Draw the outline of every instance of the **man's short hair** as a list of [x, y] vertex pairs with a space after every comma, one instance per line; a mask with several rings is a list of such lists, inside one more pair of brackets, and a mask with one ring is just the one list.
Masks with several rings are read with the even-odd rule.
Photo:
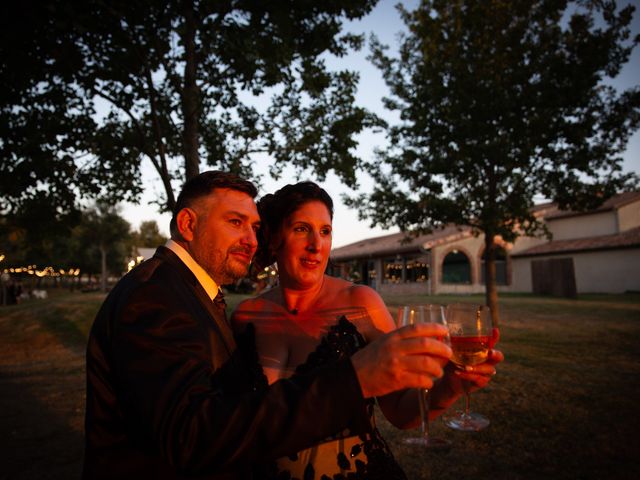
[[252, 183], [230, 172], [218, 171], [206, 171], [188, 180], [184, 185], [177, 199], [170, 223], [171, 238], [180, 238], [181, 236], [178, 230], [176, 221], [177, 215], [183, 208], [190, 208], [201, 199], [208, 196], [216, 189], [231, 189], [246, 193], [254, 199], [257, 195], [257, 189]]

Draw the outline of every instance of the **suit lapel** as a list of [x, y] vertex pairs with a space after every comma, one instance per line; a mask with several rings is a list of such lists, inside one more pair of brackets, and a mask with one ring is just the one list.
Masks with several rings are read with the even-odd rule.
[[222, 308], [217, 307], [207, 294], [203, 287], [196, 281], [195, 289], [194, 290], [200, 301], [205, 307], [215, 324], [219, 334], [223, 338], [230, 356], [232, 352], [236, 349], [236, 345], [232, 330], [227, 320], [226, 313]]
[[213, 328], [226, 348], [228, 356], [231, 357], [233, 352], [236, 348], [236, 343], [230, 326], [226, 318], [226, 314], [222, 309], [217, 307], [209, 297], [204, 289], [193, 273], [170, 249], [160, 246], [156, 251], [155, 256], [171, 264], [184, 279], [191, 289], [200, 304], [204, 309], [208, 315]]

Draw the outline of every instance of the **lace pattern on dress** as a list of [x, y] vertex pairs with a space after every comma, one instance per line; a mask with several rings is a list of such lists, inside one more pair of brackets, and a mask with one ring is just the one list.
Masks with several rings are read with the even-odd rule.
[[[312, 463], [306, 465], [303, 478], [298, 480], [406, 480], [406, 476], [399, 465], [395, 460], [391, 451], [375, 425], [374, 412], [374, 400], [370, 398], [367, 402], [368, 415], [371, 420], [371, 427], [370, 431], [360, 436], [360, 442], [352, 447], [349, 453], [350, 459], [343, 453], [338, 454], [336, 460], [337, 464], [345, 473], [336, 474], [330, 477], [320, 472], [316, 473]], [[350, 356], [366, 345], [366, 341], [354, 325], [344, 315], [331, 327], [314, 351], [310, 353], [306, 361], [296, 368], [294, 375], [305, 374], [319, 367], [329, 365]], [[256, 477], [262, 479], [289, 480], [296, 480], [289, 471], [281, 471], [273, 464], [260, 472]], [[259, 364], [258, 368], [253, 370], [255, 377], [254, 389], [263, 387], [266, 378]], [[249, 332], [250, 339], [254, 340], [255, 332], [253, 328]], [[366, 462], [357, 457], [363, 452], [366, 456]], [[255, 358], [258, 358], [256, 348], [254, 343]], [[342, 435], [337, 435], [333, 439], [340, 439]], [[296, 455], [292, 455], [291, 459], [296, 460]], [[248, 346], [244, 341], [242, 346]]]

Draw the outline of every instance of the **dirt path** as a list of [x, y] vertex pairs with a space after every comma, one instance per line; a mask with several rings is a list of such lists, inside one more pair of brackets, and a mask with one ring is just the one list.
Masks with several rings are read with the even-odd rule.
[[46, 330], [41, 324], [33, 322], [20, 323], [17, 316], [0, 311], [0, 453], [1, 460], [0, 480], [53, 479], [75, 479], [80, 477], [83, 442], [84, 390], [84, 348], [64, 344], [55, 333]]

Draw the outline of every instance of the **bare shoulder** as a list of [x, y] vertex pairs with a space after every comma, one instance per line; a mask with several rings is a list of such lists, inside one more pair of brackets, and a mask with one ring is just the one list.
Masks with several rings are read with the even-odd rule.
[[353, 304], [357, 305], [361, 305], [366, 307], [371, 306], [379, 307], [384, 306], [384, 302], [377, 292], [369, 286], [357, 284], [351, 284], [348, 293]]
[[375, 338], [382, 333], [395, 329], [395, 324], [384, 302], [378, 293], [368, 286], [357, 284], [335, 277], [326, 277], [325, 285], [327, 292], [326, 302], [330, 303], [334, 308], [345, 308], [351, 312], [347, 317], [356, 324], [359, 330], [370, 340]]
[[325, 274], [324, 279], [325, 289], [331, 292], [342, 292], [348, 289], [355, 284], [351, 282], [343, 279], [342, 278], [330, 276]]
[[230, 317], [231, 325], [234, 331], [243, 331], [248, 323], [256, 323], [260, 316], [256, 312], [266, 312], [270, 310], [272, 304], [271, 297], [273, 296], [272, 291], [244, 300], [237, 305]]

